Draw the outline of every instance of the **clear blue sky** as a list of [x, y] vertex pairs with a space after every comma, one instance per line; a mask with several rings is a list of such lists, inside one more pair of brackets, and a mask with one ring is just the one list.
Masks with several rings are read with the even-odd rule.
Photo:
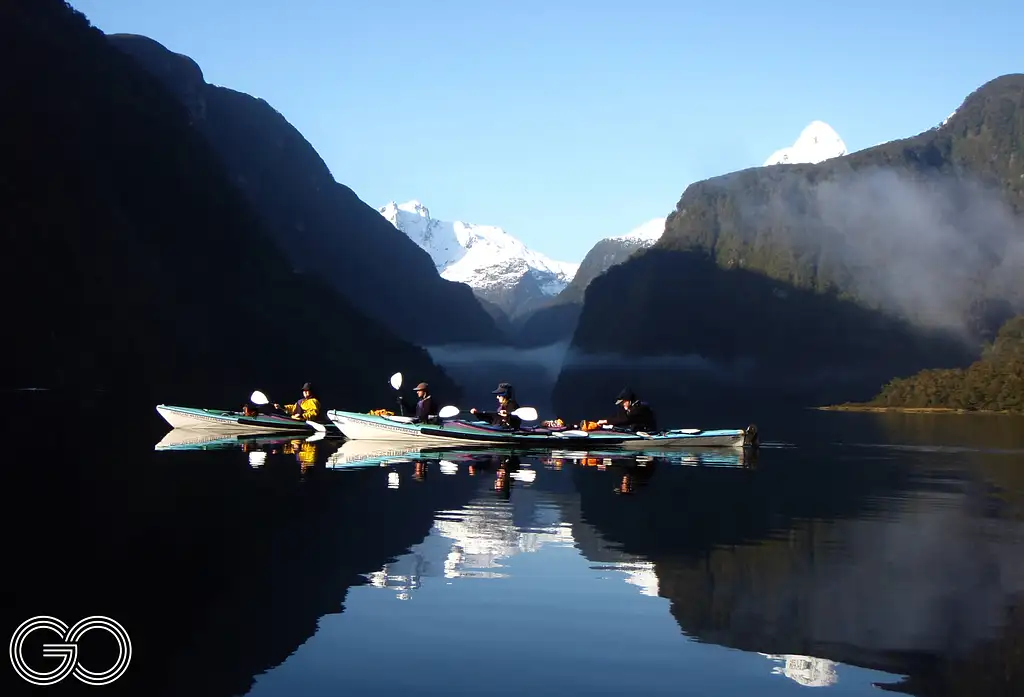
[[761, 163], [776, 149], [790, 145], [812, 119], [830, 123], [853, 151], [917, 133], [938, 124], [972, 91], [997, 75], [1024, 70], [1024, 1], [942, 2], [891, 0], [740, 1], [629, 0], [294, 0], [263, 3], [237, 0], [71, 0], [101, 31], [144, 34], [197, 61], [209, 81], [266, 99], [311, 141], [338, 179], [375, 208], [391, 200], [420, 199], [437, 218], [499, 225], [538, 251], [560, 260], [577, 261], [600, 237], [621, 234], [650, 218], [669, 214], [688, 183]]

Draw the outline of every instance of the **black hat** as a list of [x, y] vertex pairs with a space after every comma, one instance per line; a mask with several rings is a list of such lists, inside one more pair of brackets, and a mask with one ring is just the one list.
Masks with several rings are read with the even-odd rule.
[[313, 386], [311, 382], [305, 382], [302, 387], [302, 391], [313, 391]]
[[506, 382], [501, 382], [497, 389], [492, 392], [492, 394], [499, 395], [506, 395], [512, 393], [514, 388], [511, 384]]
[[617, 397], [615, 403], [619, 404], [624, 401], [629, 401], [631, 402], [636, 401], [636, 395], [631, 389], [627, 387], [622, 390]]

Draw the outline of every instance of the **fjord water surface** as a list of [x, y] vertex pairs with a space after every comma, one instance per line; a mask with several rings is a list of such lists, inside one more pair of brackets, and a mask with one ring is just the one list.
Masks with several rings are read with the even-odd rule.
[[[121, 621], [134, 641], [129, 673], [103, 690], [108, 694], [302, 696], [336, 695], [799, 694], [811, 685], [836, 695], [875, 694], [879, 686], [917, 695], [1020, 695], [1024, 576], [1024, 421], [1008, 417], [798, 414], [753, 457], [725, 451], [640, 454], [467, 450], [421, 454], [332, 441], [193, 442], [148, 421], [125, 431], [96, 426], [19, 436], [8, 442], [18, 498], [34, 523], [15, 525], [17, 623], [40, 613], [74, 620], [99, 613]], [[111, 649], [100, 639], [82, 645], [83, 663], [101, 668]], [[71, 695], [67, 684], [49, 689]]]

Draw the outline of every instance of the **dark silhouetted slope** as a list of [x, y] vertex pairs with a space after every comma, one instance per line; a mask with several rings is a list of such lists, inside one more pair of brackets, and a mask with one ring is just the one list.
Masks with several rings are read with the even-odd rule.
[[466, 285], [441, 279], [428, 254], [332, 176], [331, 172], [310, 143], [283, 116], [262, 99], [205, 82], [201, 69], [192, 59], [172, 52], [148, 37], [122, 34], [109, 36], [110, 43], [134, 57], [170, 87], [188, 109], [193, 124], [214, 147], [232, 179], [252, 203], [271, 234], [296, 269], [317, 273], [355, 305], [402, 337], [423, 345], [458, 342], [495, 344], [502, 338], [493, 320]]
[[586, 289], [592, 281], [610, 268], [627, 260], [632, 254], [649, 245], [634, 239], [608, 238], [599, 241], [584, 257], [572, 281], [557, 295], [520, 317], [515, 325], [516, 343], [522, 346], [538, 346], [571, 339], [582, 307]]
[[455, 388], [423, 350], [405, 342], [358, 311], [314, 275], [295, 273], [268, 235], [262, 221], [228, 177], [216, 154], [190, 123], [190, 112], [137, 62], [115, 48], [81, 15], [57, 0], [0, 4], [0, 61], [8, 67], [0, 125], [5, 165], [0, 187], [4, 313], [9, 339], [0, 386], [121, 391], [145, 402], [238, 403], [257, 386], [281, 401], [293, 397], [304, 380], [316, 381], [328, 405], [362, 408], [393, 403], [386, 376], [399, 369], [448, 391]]

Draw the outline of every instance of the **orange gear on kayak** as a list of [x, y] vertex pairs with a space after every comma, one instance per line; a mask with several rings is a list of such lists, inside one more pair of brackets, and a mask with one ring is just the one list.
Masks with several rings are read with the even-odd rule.
[[395, 412], [385, 409], [377, 409], [367, 412], [371, 415], [380, 416], [393, 416]]

